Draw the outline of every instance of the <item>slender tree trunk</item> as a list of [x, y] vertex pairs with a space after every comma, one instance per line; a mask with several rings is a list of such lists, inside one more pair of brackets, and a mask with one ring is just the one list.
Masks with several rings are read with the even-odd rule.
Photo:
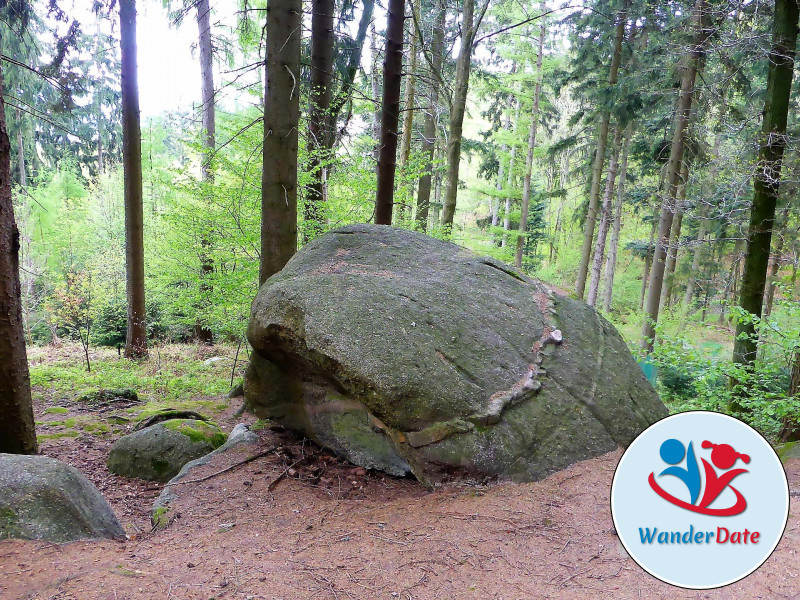
[[300, 69], [302, 24], [302, 0], [269, 0], [267, 22], [266, 86], [262, 178], [260, 284], [282, 269], [297, 250], [297, 198], [299, 105], [301, 77]]
[[705, 243], [706, 229], [707, 225], [705, 211], [703, 208], [699, 217], [700, 222], [696, 239], [696, 245], [694, 249], [693, 258], [684, 299], [684, 306], [687, 313], [690, 309], [695, 292], [697, 276], [702, 255], [702, 250]]
[[611, 240], [605, 266], [605, 286], [603, 298], [603, 311], [607, 313], [611, 310], [617, 256], [621, 226], [622, 211], [625, 193], [629, 147], [633, 131], [632, 125], [627, 128], [622, 151], [622, 159], [619, 172], [617, 194]]
[[102, 113], [98, 110], [98, 133], [97, 154], [97, 158], [98, 174], [102, 175], [104, 171], [104, 151], [102, 138], [103, 134], [102, 123]]
[[24, 156], [24, 141], [22, 129], [22, 117], [20, 108], [16, 107], [16, 114], [17, 122], [19, 125], [17, 133], [17, 152], [18, 166], [19, 182], [20, 186], [24, 188], [27, 187], [27, 177]]
[[31, 393], [22, 316], [19, 264], [20, 236], [14, 216], [11, 191], [11, 147], [6, 125], [2, 78], [2, 61], [0, 61], [0, 453], [25, 454], [37, 454], [37, 444], [31, 398]]
[[[346, 69], [338, 91], [331, 101], [328, 130], [331, 133], [329, 151], [337, 140], [333, 138], [338, 138], [337, 123], [339, 115], [342, 109], [352, 98], [353, 85], [360, 66], [364, 46], [369, 28], [372, 23], [372, 18], [374, 10], [374, 0], [363, 0], [363, 7], [354, 43], [349, 49]], [[372, 97], [377, 98], [377, 93]]]
[[684, 206], [687, 190], [689, 170], [689, 165], [687, 160], [683, 161], [680, 186], [677, 195], [677, 205], [675, 211], [675, 215], [671, 229], [669, 245], [667, 251], [667, 260], [665, 268], [665, 277], [660, 300], [661, 310], [667, 310], [670, 305], [670, 301], [674, 285], [674, 276], [677, 260], [677, 254], [680, 241], [680, 236], [682, 223], [684, 212]]
[[308, 151], [309, 155], [309, 170], [311, 181], [307, 187], [304, 237], [306, 242], [318, 236], [323, 230], [323, 214], [324, 189], [323, 170], [327, 161], [332, 133], [329, 129], [329, 113], [331, 102], [331, 91], [333, 64], [334, 38], [334, 0], [312, 0], [311, 36], [310, 102], [308, 123], [309, 135]]
[[403, 33], [405, 0], [389, 0], [388, 9], [385, 55], [383, 71], [383, 96], [381, 120], [381, 132], [378, 165], [375, 216], [375, 224], [391, 225], [392, 219], [397, 152], [402, 72]]
[[645, 317], [642, 332], [642, 348], [648, 354], [652, 352], [655, 340], [655, 326], [658, 320], [661, 292], [665, 268], [666, 248], [669, 242], [678, 188], [680, 183], [681, 169], [688, 125], [695, 91], [695, 82], [697, 73], [705, 52], [705, 48], [710, 32], [703, 27], [703, 17], [706, 9], [705, 0], [697, 0], [692, 21], [696, 34], [696, 40], [688, 53], [688, 62], [683, 73], [678, 104], [675, 113], [673, 135], [667, 174], [667, 187], [662, 206], [650, 279]]
[[[505, 176], [505, 162], [501, 159], [499, 160], [498, 171], [495, 187], [495, 196], [492, 197], [491, 202], [491, 220], [490, 222], [492, 227], [498, 226], [499, 222], [499, 200], [502, 193]], [[510, 117], [507, 117], [506, 122], [506, 129], [510, 128]], [[508, 149], [504, 144], [500, 150], [505, 153]], [[493, 238], [495, 237], [493, 233]]]
[[[409, 28], [409, 56], [408, 65], [405, 76], [405, 91], [403, 107], [402, 136], [400, 147], [400, 164], [401, 170], [407, 170], [410, 158], [412, 145], [415, 95], [415, 84], [417, 64], [418, 42], [415, 28], [412, 21]], [[412, 195], [406, 186], [403, 186], [403, 198], [398, 207], [396, 219], [397, 223], [404, 223], [406, 216], [406, 205], [410, 206], [410, 199]], [[416, 20], [419, 20], [419, 2], [412, 5]]]
[[616, 180], [623, 129], [619, 123], [615, 132], [612, 153], [608, 171], [604, 193], [600, 220], [594, 252], [589, 292], [587, 302], [591, 306], [595, 306], [599, 289], [607, 235], [611, 220], [611, 207]]
[[767, 284], [767, 288], [763, 311], [764, 318], [770, 317], [772, 311], [777, 277], [780, 267], [780, 263], [783, 250], [784, 239], [784, 235], [780, 234], [777, 238], [774, 252], [770, 260], [768, 270], [769, 276]]
[[[527, 238], [527, 222], [530, 204], [533, 157], [536, 144], [536, 139], [539, 116], [539, 110], [542, 76], [542, 65], [544, 41], [546, 32], [545, 17], [540, 17], [540, 33], [538, 43], [538, 51], [536, 67], [537, 71], [537, 81], [535, 85], [534, 99], [529, 132], [528, 147], [524, 180], [520, 223], [519, 228], [520, 233], [516, 243], [515, 266], [521, 269], [523, 252]], [[545, 12], [545, 6], [543, 2], [540, 8], [541, 12]]]
[[[792, 83], [798, 26], [798, 4], [796, 0], [776, 0], [773, 33], [772, 47], [769, 57], [769, 68], [758, 163], [754, 180], [754, 197], [752, 203], [742, 286], [739, 303], [744, 310], [758, 317], [761, 313], [776, 207], [781, 175], [781, 166], [786, 140], [786, 129]], [[733, 355], [734, 362], [750, 366], [755, 360], [757, 349], [754, 323], [738, 323]]]
[[448, 230], [452, 229], [456, 207], [458, 189], [463, 123], [465, 114], [473, 48], [477, 25], [475, 18], [475, 0], [464, 0], [462, 10], [461, 42], [459, 54], [456, 64], [456, 72], [452, 104], [450, 112], [449, 135], [447, 142], [446, 160], [447, 166], [447, 179], [442, 214], [442, 226]]
[[654, 212], [651, 228], [650, 236], [647, 251], [645, 255], [644, 264], [642, 284], [640, 293], [639, 308], [641, 310], [643, 309], [648, 287], [650, 271], [651, 270], [653, 254], [653, 249], [658, 221], [655, 219], [658, 215], [658, 207]]
[[370, 40], [372, 59], [372, 67], [370, 77], [373, 102], [373, 116], [372, 125], [373, 137], [376, 142], [374, 150], [374, 158], [376, 162], [376, 172], [380, 146], [381, 128], [381, 107], [378, 99], [381, 94], [381, 87], [380, 76], [378, 68], [379, 49], [378, 38], [374, 22], [370, 23]]
[[[514, 172], [516, 149], [516, 144], [512, 144], [508, 167], [508, 177], [506, 191], [504, 218], [504, 231], [511, 231], [511, 196], [513, 191], [514, 179]], [[512, 130], [513, 134], [512, 139], [515, 139], [518, 127], [521, 106], [519, 97], [516, 97], [516, 103], [514, 121]], [[501, 247], [507, 246], [508, 235], [504, 234], [501, 243]]]
[[136, 0], [119, 0], [121, 44], [121, 72], [123, 143], [124, 192], [126, 241], [126, 280], [128, 305], [127, 312], [127, 334], [125, 355], [131, 359], [147, 355], [147, 335], [145, 301], [145, 281], [143, 227], [143, 203], [141, 143], [136, 36]]
[[[207, 193], [214, 181], [214, 172], [212, 163], [216, 145], [215, 108], [215, 99], [213, 73], [213, 53], [211, 33], [209, 0], [199, 0], [197, 4], [198, 43], [201, 73], [202, 115], [203, 142], [206, 151], [202, 166], [201, 174]], [[209, 253], [211, 242], [207, 235], [200, 240], [201, 275], [200, 292], [204, 295], [209, 295], [213, 289], [207, 281], [214, 269]], [[196, 339], [201, 343], [209, 345], [213, 344], [213, 334], [210, 328], [203, 324], [202, 320], [198, 320], [195, 326]]]
[[[581, 300], [584, 296], [589, 264], [591, 260], [595, 226], [599, 201], [600, 189], [611, 113], [607, 110], [602, 113], [592, 171], [592, 179], [582, 247], [578, 275], [576, 283], [576, 294]], [[617, 17], [616, 33], [612, 61], [610, 66], [608, 83], [610, 87], [616, 85], [621, 59], [621, 51], [624, 38], [627, 19], [627, 0], [624, 1]]]
[[435, 8], [436, 12], [431, 43], [431, 75], [428, 87], [428, 108], [425, 114], [423, 136], [422, 150], [426, 163], [423, 173], [419, 180], [417, 193], [416, 220], [417, 228], [422, 231], [427, 231], [432, 183], [434, 154], [437, 135], [437, 114], [439, 98], [439, 90], [443, 57], [443, 45], [446, 10], [444, 0], [436, 0]]
[[198, 0], [197, 7], [197, 21], [199, 33], [199, 47], [201, 75], [202, 97], [202, 115], [203, 141], [207, 154], [202, 166], [202, 176], [204, 181], [213, 182], [213, 169], [211, 165], [212, 155], [216, 147], [215, 106], [213, 71], [213, 55], [210, 20], [210, 11], [209, 0]]

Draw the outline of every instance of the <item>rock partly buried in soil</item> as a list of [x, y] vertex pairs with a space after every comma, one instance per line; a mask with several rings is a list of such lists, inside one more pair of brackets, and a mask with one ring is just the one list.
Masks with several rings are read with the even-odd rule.
[[60, 543], [89, 538], [125, 538], [125, 533], [109, 505], [92, 483], [78, 470], [55, 459], [39, 456], [0, 454], [0, 540], [12, 538], [44, 540]]
[[256, 444], [259, 439], [257, 435], [249, 430], [245, 424], [238, 424], [233, 429], [226, 442], [212, 452], [189, 462], [183, 466], [179, 473], [168, 482], [154, 503], [151, 513], [151, 521], [155, 529], [162, 529], [169, 525], [172, 519], [170, 512], [170, 505], [177, 497], [174, 485], [182, 481], [186, 482], [186, 478], [197, 468], [209, 463], [214, 456], [237, 449], [243, 446], [250, 446]]
[[186, 419], [172, 419], [151, 426], [122, 437], [113, 444], [107, 463], [109, 470], [118, 475], [162, 482], [167, 482], [178, 473], [185, 464], [209, 453], [226, 442], [226, 435], [214, 424], [198, 420]]
[[358, 465], [400, 475], [410, 472], [427, 484], [458, 477], [497, 477], [525, 481], [538, 479], [579, 460], [594, 457], [630, 443], [639, 432], [668, 413], [613, 326], [584, 303], [564, 297], [498, 261], [476, 255], [463, 248], [421, 234], [384, 226], [358, 225], [338, 229], [311, 242], [262, 286], [253, 304], [247, 336], [255, 351], [246, 374], [245, 393], [248, 406], [260, 417], [273, 419], [310, 437]]

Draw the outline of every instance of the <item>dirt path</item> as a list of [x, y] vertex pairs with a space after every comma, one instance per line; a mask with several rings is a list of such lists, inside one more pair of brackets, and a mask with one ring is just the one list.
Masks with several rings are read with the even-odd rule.
[[[59, 547], [50, 543], [10, 541], [0, 542], [0, 598], [22, 598], [59, 600], [128, 599], [385, 599], [561, 599], [800, 598], [800, 520], [795, 496], [787, 531], [779, 547], [763, 567], [745, 580], [721, 590], [701, 592], [679, 590], [651, 578], [626, 556], [614, 534], [608, 506], [609, 487], [619, 451], [578, 464], [539, 483], [448, 487], [430, 493], [414, 482], [364, 473], [312, 448], [293, 445], [290, 437], [264, 430], [259, 448], [250, 447], [218, 457], [195, 474], [210, 474], [260, 450], [282, 443], [288, 448], [201, 483], [183, 485], [176, 506], [178, 516], [166, 531], [136, 533], [132, 528], [151, 501], [152, 491], [133, 499], [122, 493], [110, 498], [115, 510], [130, 510], [126, 525], [133, 538], [125, 542], [79, 542]], [[800, 487], [800, 460], [787, 465], [793, 491]], [[290, 476], [275, 480], [298, 460], [303, 461]]]

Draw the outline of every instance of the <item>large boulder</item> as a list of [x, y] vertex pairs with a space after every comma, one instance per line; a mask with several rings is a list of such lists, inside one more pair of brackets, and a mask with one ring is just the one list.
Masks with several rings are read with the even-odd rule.
[[0, 454], [0, 540], [12, 538], [44, 540], [61, 543], [88, 538], [125, 538], [125, 533], [111, 508], [93, 484], [78, 470], [55, 459], [39, 456]]
[[498, 477], [525, 481], [541, 478], [572, 463], [629, 444], [639, 432], [668, 413], [613, 326], [585, 303], [564, 297], [502, 263], [419, 233], [384, 226], [354, 225], [335, 230], [311, 242], [262, 286], [252, 306], [247, 338], [255, 350], [246, 375], [245, 390], [247, 405], [260, 417], [273, 419], [306, 435], [357, 464], [399, 475], [410, 472], [428, 484], [456, 477]]
[[215, 424], [193, 419], [169, 419], [122, 437], [113, 444], [106, 464], [111, 472], [119, 475], [161, 482], [167, 482], [180, 472], [181, 468], [189, 462], [213, 451], [226, 442], [226, 436]]

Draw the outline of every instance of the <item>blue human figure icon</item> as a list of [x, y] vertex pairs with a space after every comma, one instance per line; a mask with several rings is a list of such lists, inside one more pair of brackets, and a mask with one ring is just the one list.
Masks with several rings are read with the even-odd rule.
[[[661, 472], [659, 476], [668, 475], [672, 475], [677, 477], [683, 481], [687, 487], [690, 494], [690, 503], [694, 505], [700, 493], [701, 483], [700, 472], [691, 441], [687, 451], [684, 447], [683, 443], [676, 439], [668, 439], [661, 444], [660, 451], [660, 457], [668, 464], [673, 465]], [[684, 459], [686, 455], [686, 468], [676, 466]]]

